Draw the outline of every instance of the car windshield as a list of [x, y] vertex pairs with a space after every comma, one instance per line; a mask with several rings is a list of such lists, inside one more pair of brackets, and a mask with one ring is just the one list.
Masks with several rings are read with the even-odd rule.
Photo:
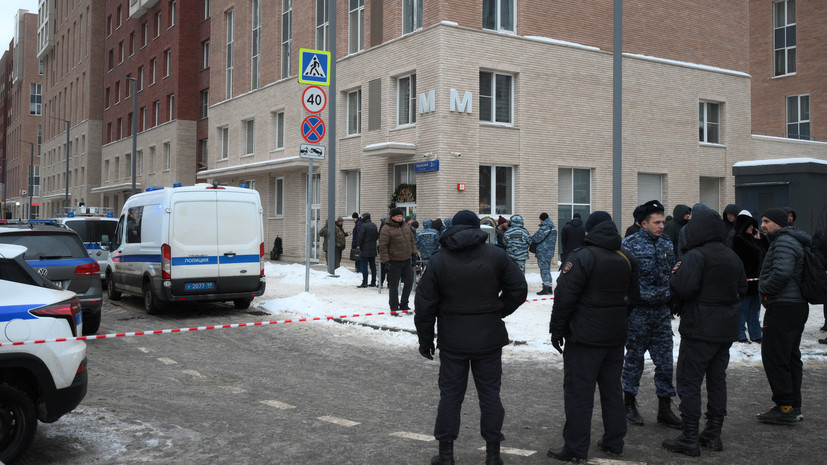
[[117, 223], [116, 221], [86, 220], [76, 220], [72, 221], [66, 221], [65, 225], [77, 232], [83, 242], [96, 242], [98, 243], [102, 241], [102, 236], [106, 235], [113, 239]]
[[88, 256], [87, 252], [78, 239], [74, 234], [61, 233], [57, 234], [51, 233], [27, 232], [16, 234], [4, 234], [0, 235], [0, 242], [28, 247], [24, 257], [27, 260], [41, 260], [71, 258], [82, 258]]

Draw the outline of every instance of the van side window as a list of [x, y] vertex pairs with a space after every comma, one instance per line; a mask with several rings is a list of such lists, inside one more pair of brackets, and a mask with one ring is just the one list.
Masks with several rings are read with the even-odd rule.
[[141, 224], [143, 207], [141, 206], [129, 208], [126, 219], [127, 235], [127, 243], [141, 243]]
[[118, 223], [114, 236], [111, 240], [110, 250], [116, 250], [121, 246], [122, 240], [124, 230], [125, 216], [121, 216]]

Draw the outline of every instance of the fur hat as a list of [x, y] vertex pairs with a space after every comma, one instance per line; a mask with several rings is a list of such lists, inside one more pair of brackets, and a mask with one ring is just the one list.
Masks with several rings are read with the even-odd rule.
[[595, 226], [603, 222], [608, 221], [612, 221], [610, 214], [604, 211], [596, 211], [591, 213], [585, 223], [585, 230], [588, 234]]
[[660, 202], [656, 200], [650, 200], [640, 206], [641, 210], [641, 223], [648, 216], [654, 213], [658, 213], [663, 214], [665, 210], [664, 206]]
[[390, 210], [388, 217], [390, 218], [399, 215], [404, 215], [404, 211], [402, 208], [396, 207]]
[[544, 221], [549, 218], [549, 217], [548, 213], [544, 212], [542, 213], [541, 213], [539, 217], [540, 221]]
[[784, 209], [780, 208], [770, 208], [762, 213], [762, 217], [765, 217], [771, 221], [782, 227], [788, 226], [788, 218], [787, 213]]
[[477, 227], [480, 227], [480, 220], [477, 215], [469, 210], [461, 210], [455, 214], [452, 221], [452, 225], [465, 225]]

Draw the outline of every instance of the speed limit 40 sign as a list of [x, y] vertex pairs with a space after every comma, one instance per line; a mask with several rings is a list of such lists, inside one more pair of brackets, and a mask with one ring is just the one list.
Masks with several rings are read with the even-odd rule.
[[327, 100], [326, 94], [322, 88], [318, 86], [308, 86], [304, 91], [302, 95], [302, 103], [304, 107], [309, 113], [314, 114], [322, 112], [326, 106]]

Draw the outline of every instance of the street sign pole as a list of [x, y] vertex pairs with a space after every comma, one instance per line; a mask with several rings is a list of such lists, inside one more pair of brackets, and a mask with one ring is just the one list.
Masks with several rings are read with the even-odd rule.
[[[335, 222], [336, 156], [336, 146], [337, 142], [336, 135], [336, 62], [337, 54], [336, 41], [337, 19], [336, 0], [328, 0], [329, 4], [330, 34], [328, 38], [328, 42], [330, 53], [329, 73], [330, 83], [330, 100], [328, 118], [330, 125], [329, 145], [330, 151], [328, 162], [328, 224], [332, 226], [328, 230], [331, 235], [328, 242], [328, 257], [335, 257]], [[331, 276], [335, 276], [335, 260], [328, 259], [328, 271]]]
[[311, 216], [312, 194], [312, 179], [313, 159], [308, 159], [307, 191], [306, 222], [306, 244], [305, 242], [306, 255], [305, 292], [309, 292], [310, 257], [311, 233]]

